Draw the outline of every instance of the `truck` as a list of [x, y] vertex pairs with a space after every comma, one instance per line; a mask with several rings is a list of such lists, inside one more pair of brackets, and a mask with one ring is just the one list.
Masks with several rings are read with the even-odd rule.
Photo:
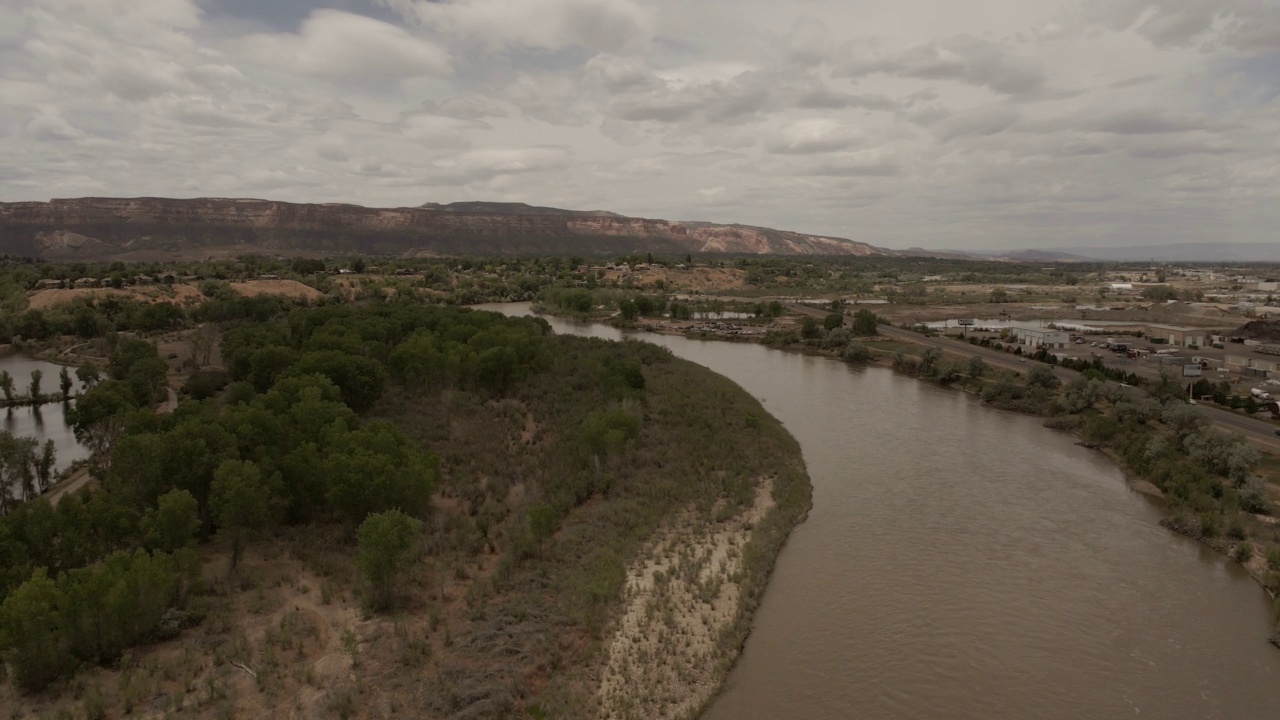
[[1271, 395], [1267, 392], [1259, 388], [1253, 388], [1250, 392], [1253, 397], [1260, 400], [1271, 400]]

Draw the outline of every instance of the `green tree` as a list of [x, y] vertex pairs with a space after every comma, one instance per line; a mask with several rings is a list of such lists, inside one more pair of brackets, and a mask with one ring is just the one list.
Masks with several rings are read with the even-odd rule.
[[36, 473], [38, 481], [38, 492], [43, 493], [53, 479], [53, 471], [56, 464], [56, 442], [52, 439], [47, 439], [41, 447], [41, 453], [36, 464]]
[[76, 373], [76, 378], [82, 383], [82, 390], [88, 390], [99, 382], [101, 376], [97, 367], [93, 365], [87, 364], [77, 368]]
[[981, 378], [987, 373], [987, 363], [979, 356], [975, 355], [970, 357], [967, 364], [967, 374], [972, 378]]
[[822, 327], [816, 318], [806, 315], [801, 322], [801, 336], [806, 339], [814, 339], [820, 336]]
[[991, 291], [989, 299], [991, 303], [1004, 303], [1009, 301], [1008, 292], [1002, 288], [996, 288]]
[[618, 303], [619, 313], [624, 320], [633, 321], [639, 316], [640, 312], [639, 307], [635, 301], [629, 300], [623, 300]]
[[29, 386], [29, 397], [33, 403], [39, 403], [42, 396], [41, 387], [43, 372], [39, 369], [34, 369], [31, 374], [31, 378]]
[[155, 507], [148, 509], [142, 520], [141, 527], [144, 540], [148, 548], [165, 552], [172, 552], [181, 548], [194, 546], [201, 523], [198, 505], [195, 497], [186, 490], [173, 490], [159, 497]]
[[878, 320], [877, 316], [869, 310], [864, 308], [857, 311], [853, 317], [852, 326], [855, 335], [863, 337], [868, 336], [873, 336], [877, 334]]
[[622, 408], [614, 408], [606, 410], [594, 410], [584, 420], [580, 429], [582, 439], [594, 457], [597, 465], [607, 456], [620, 454], [628, 443], [639, 435], [640, 421], [636, 416]]
[[0, 655], [8, 665], [18, 686], [28, 692], [38, 691], [54, 680], [72, 664], [72, 658], [63, 635], [63, 622], [59, 607], [62, 602], [62, 596], [56, 585], [43, 568], [38, 568], [32, 577], [7, 596], [0, 608]]
[[544, 502], [533, 505], [528, 512], [529, 529], [538, 546], [538, 553], [541, 558], [544, 544], [555, 532], [559, 524], [560, 514], [553, 505]]
[[520, 367], [517, 353], [513, 348], [504, 346], [488, 348], [480, 353], [476, 361], [476, 378], [479, 384], [500, 394], [505, 393], [519, 373]]
[[844, 324], [844, 315], [838, 312], [834, 312], [827, 315], [824, 319], [823, 324], [824, 328], [828, 331], [834, 330], [843, 326]]
[[327, 484], [325, 499], [334, 515], [355, 525], [361, 522], [367, 515], [395, 508], [419, 517], [425, 517], [430, 510], [430, 496], [439, 480], [439, 459], [408, 438], [387, 422], [371, 422], [359, 430], [347, 432], [345, 422], [336, 422], [324, 430], [327, 447], [324, 468]]
[[14, 400], [14, 380], [11, 374], [6, 370], [0, 372], [0, 390], [2, 390], [7, 403], [12, 404]]
[[935, 369], [942, 357], [942, 351], [934, 346], [923, 350], [917, 369], [920, 376], [927, 377], [932, 377], [934, 373]]
[[1062, 384], [1055, 374], [1052, 368], [1046, 365], [1036, 365], [1030, 369], [1027, 375], [1027, 384], [1031, 387], [1038, 387], [1050, 390], [1055, 390]]
[[130, 389], [118, 380], [109, 380], [94, 387], [83, 395], [68, 413], [68, 420], [78, 441], [91, 451], [90, 465], [93, 475], [103, 480], [110, 466], [112, 448], [122, 432], [125, 413], [135, 407]]
[[59, 376], [61, 396], [64, 402], [69, 401], [74, 384], [69, 371], [65, 366], [61, 368]]
[[317, 374], [327, 377], [340, 389], [344, 402], [355, 411], [362, 412], [371, 408], [381, 395], [387, 380], [387, 373], [381, 362], [368, 357], [353, 355], [334, 350], [320, 350], [306, 353], [284, 375], [288, 377]]
[[364, 576], [368, 589], [368, 605], [375, 610], [384, 610], [391, 606], [398, 582], [410, 566], [420, 542], [422, 531], [422, 522], [398, 510], [394, 509], [367, 516], [357, 530], [357, 565]]
[[266, 523], [270, 506], [270, 490], [263, 481], [261, 470], [255, 463], [236, 460], [225, 460], [216, 470], [212, 484], [211, 508], [220, 532], [230, 537], [232, 548], [231, 568], [235, 568], [241, 557], [244, 545], [248, 538]]

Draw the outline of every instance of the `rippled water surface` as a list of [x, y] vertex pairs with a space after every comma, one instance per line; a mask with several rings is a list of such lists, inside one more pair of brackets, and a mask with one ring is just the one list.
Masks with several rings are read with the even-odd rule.
[[[1201, 546], [1161, 528], [1152, 502], [1129, 490], [1115, 465], [1034, 419], [987, 408], [971, 397], [873, 368], [855, 368], [830, 359], [784, 353], [757, 346], [644, 335], [684, 357], [728, 376], [761, 400], [801, 443], [814, 487], [814, 506], [807, 521], [796, 529], [779, 560], [740, 661], [706, 717], [715, 720], [758, 718], [964, 718], [968, 719], [1209, 718], [1280, 719], [1280, 651], [1265, 642], [1270, 608], [1264, 594], [1242, 571]], [[617, 330], [552, 321], [557, 331], [618, 338]], [[513, 314], [528, 311], [519, 305], [498, 308]]]

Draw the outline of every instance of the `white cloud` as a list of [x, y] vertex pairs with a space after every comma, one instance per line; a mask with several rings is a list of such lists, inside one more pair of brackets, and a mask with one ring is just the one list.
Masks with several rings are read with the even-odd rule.
[[264, 195], [294, 201], [344, 201], [393, 206], [487, 198], [605, 209], [651, 217], [700, 218], [847, 236], [893, 246], [947, 246], [1159, 240], [1270, 241], [1280, 217], [1280, 3], [1267, 0], [1061, 0], [1033, 3], [1010, 0], [808, 0], [804, 3], [747, 0], [380, 0], [379, 19], [329, 8], [323, 0], [252, 4], [175, 0], [7, 0], [0, 16], [0, 200], [39, 199], [111, 192], [126, 195]]
[[303, 74], [337, 83], [349, 84], [394, 82], [422, 76], [447, 74], [452, 70], [448, 52], [430, 41], [415, 37], [401, 27], [367, 17], [336, 10], [315, 10], [296, 33], [265, 34], [250, 36], [244, 40], [245, 49], [260, 65], [293, 69]]
[[1020, 114], [1015, 108], [1005, 103], [996, 103], [962, 111], [949, 117], [939, 128], [939, 135], [947, 141], [969, 135], [993, 135], [1012, 127], [1020, 118]]
[[540, 48], [555, 50], [578, 46], [599, 52], [616, 52], [639, 48], [648, 40], [652, 15], [643, 5], [627, 0], [396, 0], [388, 0], [386, 4], [409, 15], [426, 27], [443, 34], [467, 39], [493, 49], [505, 46]]
[[533, 148], [496, 149], [473, 150], [438, 160], [432, 165], [438, 172], [437, 178], [451, 182], [470, 183], [508, 175], [519, 175], [567, 167], [570, 160], [570, 151], [561, 147], [537, 147]]
[[1014, 95], [1025, 95], [1040, 91], [1047, 82], [1046, 73], [1036, 59], [1017, 52], [1005, 45], [966, 35], [961, 35], [888, 52], [871, 49], [841, 63], [837, 75], [856, 77], [875, 72], [928, 80], [951, 80], [989, 87], [997, 92]]
[[823, 153], [846, 149], [863, 141], [864, 137], [857, 129], [829, 118], [809, 118], [791, 122], [778, 129], [767, 144], [769, 151], [781, 154], [804, 154]]

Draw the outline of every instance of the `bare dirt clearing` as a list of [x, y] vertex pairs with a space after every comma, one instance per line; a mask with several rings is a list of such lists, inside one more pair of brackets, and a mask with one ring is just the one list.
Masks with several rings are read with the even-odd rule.
[[230, 283], [232, 289], [243, 296], [280, 295], [308, 300], [315, 300], [322, 296], [321, 292], [305, 284], [292, 280], [251, 280]]
[[[636, 273], [634, 281], [637, 287], [655, 287], [660, 280], [667, 289], [681, 291], [715, 292], [739, 289], [746, 287], [746, 273], [741, 270], [729, 268], [715, 268], [697, 267], [683, 270], [674, 268], [655, 267]], [[606, 278], [621, 277], [619, 273], [606, 273]]]
[[205, 298], [195, 286], [176, 284], [174, 285], [148, 285], [125, 288], [83, 288], [49, 289], [36, 291], [28, 296], [28, 305], [30, 309], [44, 309], [82, 299], [99, 300], [112, 296], [132, 299], [144, 302], [172, 302], [184, 305], [199, 303]]

